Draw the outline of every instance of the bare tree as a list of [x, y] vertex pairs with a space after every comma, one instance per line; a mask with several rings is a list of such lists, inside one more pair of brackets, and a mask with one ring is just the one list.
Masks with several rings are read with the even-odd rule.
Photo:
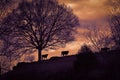
[[119, 34], [120, 28], [120, 16], [112, 16], [111, 21], [110, 19], [110, 24], [112, 35], [113, 38], [112, 38], [114, 41], [116, 46], [119, 47], [120, 47], [120, 32]]
[[9, 28], [5, 26], [7, 25], [1, 25], [0, 30], [0, 45], [1, 43], [0, 50], [0, 59], [1, 63], [0, 61], [1, 65], [0, 63], [1, 69], [1, 74], [3, 74], [3, 73], [8, 71], [12, 69], [11, 67], [14, 65], [12, 64], [13, 62], [14, 61], [19, 59], [23, 54], [22, 53], [26, 52], [25, 49], [21, 51], [21, 49], [24, 47], [21, 46], [19, 41], [17, 37], [15, 37], [15, 34], [12, 38], [10, 35], [14, 34], [10, 31], [12, 30], [9, 30]]
[[120, 32], [119, 34], [120, 28], [120, 1], [119, 0], [113, 1], [111, 0], [108, 4], [108, 5], [113, 7], [108, 8], [108, 16], [109, 14], [108, 19], [110, 26], [113, 39], [112, 37], [113, 41], [114, 39], [115, 44], [119, 49], [120, 47]]
[[34, 0], [31, 2], [23, 1], [19, 6], [17, 9], [13, 10], [13, 12], [5, 19], [3, 23], [10, 27], [12, 27], [11, 30], [15, 33], [14, 35], [18, 34], [17, 35], [17, 36], [19, 39], [19, 40], [24, 48], [28, 48], [34, 50], [38, 50], [38, 56], [39, 62], [42, 58], [41, 59], [42, 50], [45, 49], [54, 49], [60, 47], [66, 43], [70, 41], [74, 40], [74, 38], [72, 34], [72, 32], [74, 29], [74, 27], [79, 25], [79, 21], [77, 17], [73, 14], [71, 9], [66, 7], [65, 5], [59, 5], [57, 1], [49, 0]]
[[[2, 38], [0, 42], [1, 42], [0, 53], [0, 59], [1, 63], [0, 61], [1, 65], [1, 70], [3, 75], [3, 72], [6, 72], [12, 69], [13, 63], [14, 61], [19, 59], [23, 54], [22, 53], [24, 52], [21, 52], [21, 47], [17, 41], [17, 39], [15, 40], [16, 39], [11, 39], [7, 36], [4, 36], [4, 38]], [[14, 40], [14, 42], [10, 42], [13, 41]]]
[[[2, 19], [8, 12], [8, 8], [13, 4], [14, 0], [0, 0], [0, 45], [1, 43], [0, 52], [0, 76], [4, 71], [8, 71], [8, 64], [5, 57], [8, 56], [4, 54], [3, 55], [2, 50], [4, 46], [2, 46], [6, 44], [7, 43], [3, 44], [4, 41], [3, 36], [6, 36], [3, 34], [7, 33], [7, 29], [5, 29], [3, 25], [1, 23]], [[5, 63], [5, 61], [6, 61], [6, 62]]]
[[111, 35], [109, 31], [109, 29], [105, 29], [104, 27], [104, 30], [101, 29], [95, 25], [91, 25], [89, 26], [93, 28], [88, 28], [88, 32], [85, 34], [88, 40], [90, 41], [91, 45], [95, 50], [100, 51], [101, 48], [107, 47], [111, 47], [111, 43], [112, 39], [111, 41]]

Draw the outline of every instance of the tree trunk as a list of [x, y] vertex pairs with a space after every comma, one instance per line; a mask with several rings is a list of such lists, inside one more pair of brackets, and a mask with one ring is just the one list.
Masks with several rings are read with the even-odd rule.
[[41, 61], [42, 59], [42, 50], [40, 49], [38, 49], [38, 61]]

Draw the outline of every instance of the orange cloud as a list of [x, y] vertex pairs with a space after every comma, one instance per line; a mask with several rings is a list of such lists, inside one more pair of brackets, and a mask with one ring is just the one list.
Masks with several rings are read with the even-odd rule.
[[88, 19], [86, 20], [91, 19], [89, 20], [94, 19], [104, 17], [106, 13], [105, 10], [107, 0], [59, 0], [61, 4], [62, 3], [65, 3], [66, 5], [71, 7], [76, 15], [81, 19], [84, 20]]

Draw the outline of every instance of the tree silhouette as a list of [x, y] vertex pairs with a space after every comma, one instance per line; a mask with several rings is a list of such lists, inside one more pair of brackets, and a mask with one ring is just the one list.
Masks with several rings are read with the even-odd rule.
[[112, 35], [114, 41], [116, 46], [120, 48], [120, 32], [119, 34], [120, 28], [120, 15], [118, 16], [113, 16], [111, 19], [110, 24]]
[[[2, 73], [5, 72], [9, 71], [9, 69], [10, 71], [13, 65], [14, 61], [19, 60], [19, 59], [23, 54], [23, 53], [27, 52], [26, 49], [23, 48], [18, 39], [19, 38], [13, 37], [12, 37], [7, 33], [11, 33], [12, 36], [12, 33], [10, 32], [4, 32], [4, 33], [0, 35], [0, 45], [1, 43], [0, 50], [0, 57], [1, 63]], [[21, 50], [22, 48], [22, 52]]]
[[113, 1], [111, 0], [108, 4], [113, 7], [108, 8], [108, 13], [109, 11], [108, 15], [109, 14], [108, 18], [109, 16], [108, 20], [109, 18], [109, 22], [111, 30], [112, 36], [113, 38], [112, 39], [114, 40], [116, 47], [118, 47], [120, 50], [120, 32], [119, 34], [120, 28], [120, 1], [119, 0]]
[[[85, 35], [90, 42], [91, 42], [93, 49], [100, 51], [101, 49], [102, 48], [107, 47], [111, 47], [112, 46], [111, 41], [112, 43], [111, 35], [109, 31], [109, 28], [104, 28], [104, 30], [99, 28], [98, 26], [92, 24], [88, 29], [88, 32], [85, 33]], [[91, 28], [90, 29], [90, 27], [91, 27]]]
[[38, 50], [38, 56], [39, 62], [42, 58], [41, 59], [42, 50], [45, 49], [55, 49], [62, 46], [63, 45], [68, 42], [74, 40], [74, 38], [72, 35], [72, 31], [74, 31], [74, 27], [79, 25], [79, 21], [77, 17], [73, 14], [71, 9], [66, 7], [67, 6], [58, 4], [58, 2], [54, 0], [33, 0], [32, 2], [22, 1], [24, 2], [20, 3], [18, 8], [14, 10], [13, 11], [9, 16], [4, 19], [3, 24], [7, 24], [6, 25], [7, 28], [8, 26], [10, 31], [11, 29], [14, 34], [10, 37], [13, 37], [13, 35], [18, 35], [15, 37], [19, 38], [19, 42], [21, 43], [23, 47], [29, 49], [27, 48], [34, 50]]
[[[4, 29], [5, 26], [1, 24], [3, 18], [8, 12], [8, 8], [13, 4], [14, 0], [0, 0], [0, 45], [1, 43], [0, 50], [0, 75], [4, 73], [5, 70], [5, 72], [9, 70], [8, 65], [9, 67], [8, 60], [7, 62], [5, 57], [7, 57], [7, 55], [3, 53], [2, 53], [4, 45], [6, 45], [8, 44], [3, 42], [5, 42], [5, 34], [9, 32], [8, 31], [5, 27]], [[4, 36], [4, 37], [3, 38], [3, 36]], [[4, 47], [4, 49], [5, 49], [5, 48]]]

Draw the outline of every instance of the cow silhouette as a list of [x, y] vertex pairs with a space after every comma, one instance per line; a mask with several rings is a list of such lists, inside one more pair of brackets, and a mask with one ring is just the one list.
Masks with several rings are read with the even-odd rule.
[[48, 55], [49, 54], [43, 54], [42, 57], [43, 60], [46, 60]]
[[67, 56], [69, 52], [70, 51], [62, 51], [61, 54], [63, 56]]

